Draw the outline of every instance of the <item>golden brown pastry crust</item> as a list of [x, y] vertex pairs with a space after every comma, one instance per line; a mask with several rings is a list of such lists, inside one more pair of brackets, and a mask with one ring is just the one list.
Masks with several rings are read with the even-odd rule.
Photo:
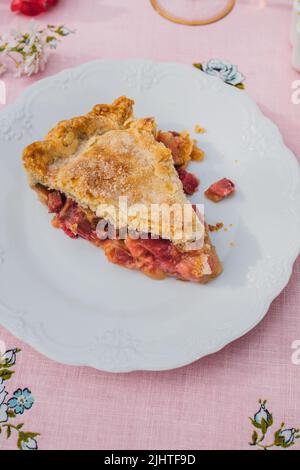
[[[148, 207], [152, 204], [165, 204], [169, 206], [175, 204], [189, 204], [174, 165], [171, 151], [156, 140], [156, 124], [154, 118], [149, 118], [134, 120], [132, 110], [134, 102], [126, 97], [119, 97], [112, 105], [102, 104], [96, 105], [90, 113], [61, 122], [48, 133], [45, 140], [31, 144], [24, 150], [23, 157], [24, 166], [29, 176], [30, 183], [33, 188], [38, 184], [61, 191], [84, 207], [96, 212], [100, 205], [112, 205], [118, 210], [119, 196], [127, 196], [127, 205], [143, 204]], [[143, 221], [139, 225], [138, 216], [132, 221], [133, 227], [141, 230]], [[174, 239], [175, 229], [171, 227], [169, 238]], [[155, 233], [162, 235], [161, 227], [158, 227]], [[116, 223], [115, 219], [110, 221]]]
[[111, 105], [96, 105], [90, 113], [66, 121], [62, 121], [47, 134], [45, 140], [33, 143], [24, 149], [23, 162], [29, 176], [31, 185], [42, 184], [52, 189], [57, 189], [73, 198], [79, 203], [95, 211], [100, 203], [113, 203], [118, 196], [127, 195], [129, 204], [140, 203], [160, 203], [186, 202], [181, 183], [174, 168], [171, 153], [166, 147], [155, 140], [155, 123], [153, 119], [142, 119], [134, 121], [132, 117], [133, 101], [121, 96]]
[[[148, 207], [153, 204], [162, 204], [169, 206], [176, 204], [182, 207], [186, 204], [191, 207], [175, 168], [171, 150], [156, 140], [157, 132], [154, 118], [133, 119], [133, 101], [122, 95], [110, 105], [98, 104], [88, 114], [60, 122], [49, 132], [44, 140], [32, 143], [23, 151], [23, 161], [31, 187], [37, 191], [42, 202], [47, 203], [47, 189], [57, 190], [74, 200], [86, 210], [100, 217], [109, 218], [108, 214], [99, 213], [99, 208], [108, 205], [119, 209], [119, 196], [126, 196], [128, 206], [141, 205]], [[193, 229], [202, 232], [204, 246], [199, 252], [197, 271], [201, 283], [220, 273], [221, 266], [210, 242], [208, 232], [193, 210]], [[153, 227], [148, 224], [149, 232], [154, 233], [163, 238], [168, 238], [175, 243], [181, 243], [184, 251], [187, 246], [185, 242], [193, 241], [193, 234], [178, 240], [175, 226], [171, 226], [168, 234], [159, 226]], [[128, 221], [128, 227], [143, 231], [144, 223], [148, 223], [139, 214]], [[212, 259], [216, 266], [211, 270], [207, 261]], [[116, 225], [116, 221], [109, 219]]]
[[47, 185], [48, 181], [52, 181], [51, 168], [52, 164], [64, 164], [70, 157], [78, 152], [81, 146], [89, 140], [92, 136], [101, 135], [110, 130], [119, 129], [123, 128], [126, 121], [132, 118], [133, 101], [123, 96], [115, 100], [112, 105], [102, 104], [97, 105], [87, 114], [59, 122], [47, 135], [43, 141], [37, 141], [26, 147], [23, 153], [23, 161], [31, 182], [33, 185], [39, 182]]

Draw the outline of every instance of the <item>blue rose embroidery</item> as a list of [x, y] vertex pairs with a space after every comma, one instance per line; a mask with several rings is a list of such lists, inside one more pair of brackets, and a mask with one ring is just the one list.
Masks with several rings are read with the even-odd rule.
[[0, 423], [3, 423], [7, 421], [8, 420], [8, 416], [7, 413], [8, 407], [6, 403], [5, 404], [5, 399], [8, 393], [5, 389], [5, 387], [3, 383], [3, 379], [1, 377], [0, 380]]
[[1, 357], [1, 364], [4, 364], [7, 368], [7, 366], [11, 366], [15, 365], [16, 361], [16, 356], [18, 352], [18, 350], [17, 348], [13, 348], [15, 349], [7, 350]]
[[4, 353], [0, 352], [0, 441], [5, 435], [8, 440], [12, 435], [17, 435], [17, 448], [20, 450], [38, 450], [38, 443], [36, 437], [39, 436], [39, 433], [28, 431], [24, 431], [24, 423], [20, 422], [16, 422], [18, 415], [22, 415], [25, 410], [29, 410], [32, 406], [34, 402], [31, 392], [27, 387], [23, 389], [19, 388], [14, 392], [12, 397], [6, 401], [8, 393], [6, 390], [6, 385], [11, 378], [15, 371], [11, 369], [16, 363], [18, 354], [21, 350], [17, 348], [13, 348], [5, 351]]
[[35, 439], [31, 437], [24, 437], [21, 436], [20, 440], [19, 438], [19, 447], [23, 450], [38, 450], [38, 445], [36, 439]]
[[244, 87], [245, 76], [238, 70], [237, 66], [227, 61], [222, 60], [218, 59], [212, 59], [207, 62], [195, 64], [193, 65], [209, 75], [218, 77], [226, 83], [230, 85], [243, 89]]
[[29, 409], [33, 406], [34, 400], [29, 389], [27, 388], [23, 389], [23, 390], [19, 388], [14, 393], [12, 398], [8, 400], [7, 404], [9, 408], [13, 409], [16, 414], [23, 414], [24, 410]]
[[265, 402], [260, 403], [260, 407], [259, 411], [254, 415], [254, 422], [256, 423], [256, 427], [263, 429], [265, 428], [266, 429], [273, 424], [273, 420], [272, 416], [269, 412], [265, 406]]
[[295, 444], [295, 440], [299, 438], [300, 437], [299, 433], [299, 429], [292, 428], [284, 429], [283, 430], [284, 423], [282, 423], [281, 427], [275, 434], [275, 445], [279, 447], [287, 448]]
[[260, 408], [250, 420], [255, 429], [253, 430], [251, 438], [249, 445], [258, 447], [262, 449], [266, 450], [275, 446], [278, 447], [287, 448], [295, 444], [296, 439], [300, 439], [299, 429], [293, 428], [288, 428], [284, 429], [284, 424], [282, 421], [280, 428], [275, 431], [272, 442], [265, 444], [265, 437], [269, 434], [268, 430], [273, 424], [273, 417], [266, 407], [266, 401], [259, 400]]

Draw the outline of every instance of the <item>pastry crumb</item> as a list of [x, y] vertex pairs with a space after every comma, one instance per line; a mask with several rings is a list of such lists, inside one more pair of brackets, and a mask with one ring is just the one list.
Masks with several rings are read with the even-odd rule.
[[235, 241], [234, 243], [233, 241], [229, 243], [230, 248], [231, 247], [235, 247]]
[[197, 146], [197, 142], [198, 141], [194, 140], [193, 147], [191, 155], [191, 160], [200, 161], [202, 161], [203, 160], [205, 156], [205, 152]]
[[208, 227], [210, 232], [214, 232], [219, 231], [222, 227], [223, 229], [224, 224], [220, 222], [214, 225], [208, 224]]
[[202, 134], [206, 132], [206, 129], [197, 124], [194, 129], [195, 133], [200, 134]]

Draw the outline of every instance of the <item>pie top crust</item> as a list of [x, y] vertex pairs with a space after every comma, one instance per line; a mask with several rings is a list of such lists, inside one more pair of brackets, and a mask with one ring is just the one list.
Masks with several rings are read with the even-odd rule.
[[[32, 143], [23, 151], [23, 162], [29, 178], [30, 185], [35, 188], [39, 185], [61, 191], [82, 206], [109, 220], [118, 227], [119, 196], [127, 196], [127, 205], [143, 204], [148, 207], [152, 204], [181, 205], [190, 204], [183, 190], [182, 184], [175, 169], [171, 151], [162, 143], [156, 141], [156, 124], [153, 118], [133, 119], [133, 101], [122, 95], [110, 105], [98, 104], [88, 114], [60, 122], [49, 132], [44, 140]], [[162, 232], [161, 221], [156, 228], [152, 226], [149, 232], [168, 238], [176, 243], [190, 241], [195, 238], [195, 231], [204, 233], [204, 227], [195, 214], [192, 223], [193, 227], [192, 234], [190, 230], [183, 234], [182, 240], [178, 240], [176, 221], [170, 228], [170, 233]], [[127, 221], [128, 227], [142, 231], [150, 222], [138, 214]], [[118, 220], [104, 209], [106, 204], [115, 207]]]

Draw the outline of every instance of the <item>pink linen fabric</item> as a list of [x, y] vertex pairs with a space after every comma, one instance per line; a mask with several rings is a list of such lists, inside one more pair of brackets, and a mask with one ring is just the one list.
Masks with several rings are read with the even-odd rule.
[[[15, 422], [26, 422], [26, 428], [41, 433], [37, 440], [41, 449], [248, 449], [252, 428], [249, 419], [258, 409], [258, 398], [268, 399], [268, 407], [273, 413], [276, 429], [283, 420], [290, 427], [300, 427], [300, 366], [292, 363], [292, 342], [300, 338], [300, 263], [298, 259], [288, 286], [272, 304], [266, 317], [254, 330], [217, 353], [180, 369], [164, 372], [137, 372], [126, 374], [110, 374], [84, 367], [65, 366], [47, 359], [0, 327], [0, 338], [9, 348], [20, 347], [14, 377], [6, 384], [11, 395], [18, 387], [31, 389], [36, 404]], [[279, 127], [288, 146], [300, 159], [300, 105], [291, 103], [292, 81], [300, 80], [300, 76], [291, 68], [289, 36], [291, 2], [269, 2], [266, 8], [256, 8], [259, 2], [240, 0], [232, 13], [221, 22], [204, 27], [187, 27], [173, 24], [161, 18], [152, 8], [148, 0], [61, 0], [53, 10], [37, 18], [40, 23], [64, 24], [77, 30], [76, 35], [66, 38], [52, 57], [44, 76], [58, 72], [65, 68], [98, 58], [147, 58], [161, 61], [198, 62], [218, 57], [235, 63], [246, 77], [247, 92], [254, 98], [263, 110]], [[9, 1], [0, 0], [0, 32], [30, 20], [9, 12]], [[18, 79], [6, 74], [7, 104], [13, 102], [20, 92], [39, 77]], [[0, 449], [16, 449], [16, 443], [13, 437], [7, 440], [2, 433], [0, 437]], [[300, 448], [300, 440], [293, 448]]]

